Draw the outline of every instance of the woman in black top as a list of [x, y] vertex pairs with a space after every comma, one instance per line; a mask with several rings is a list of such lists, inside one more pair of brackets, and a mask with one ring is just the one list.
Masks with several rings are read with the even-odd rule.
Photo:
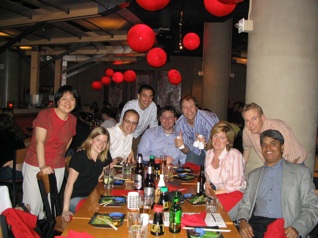
[[95, 127], [92, 131], [88, 137], [83, 143], [78, 152], [72, 156], [69, 165], [68, 177], [67, 182], [64, 193], [64, 200], [63, 211], [62, 216], [65, 221], [69, 221], [71, 216], [74, 212], [77, 205], [79, 201], [87, 197], [97, 184], [99, 180], [103, 174], [103, 168], [112, 162], [112, 159], [107, 157], [107, 153], [109, 148], [109, 133], [105, 128], [101, 127]]

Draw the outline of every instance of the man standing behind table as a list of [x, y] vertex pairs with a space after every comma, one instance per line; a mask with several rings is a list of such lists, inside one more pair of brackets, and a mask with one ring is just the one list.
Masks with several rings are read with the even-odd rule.
[[112, 166], [125, 160], [130, 163], [134, 161], [134, 154], [132, 150], [133, 133], [136, 129], [137, 125], [138, 125], [139, 115], [135, 110], [129, 109], [124, 113], [122, 122], [118, 123], [113, 127], [107, 128], [110, 135], [110, 153], [113, 160], [110, 166]]
[[100, 111], [101, 115], [102, 120], [103, 118], [103, 122], [100, 126], [104, 127], [105, 128], [109, 128], [116, 125], [117, 123], [118, 122], [114, 119], [115, 115], [114, 115], [115, 113], [111, 111], [112, 110], [108, 108], [104, 108]]
[[238, 221], [240, 234], [244, 238], [255, 238], [262, 237], [267, 229], [267, 225], [272, 223], [279, 218], [284, 218], [284, 232], [287, 238], [307, 237], [308, 233], [317, 225], [318, 219], [318, 198], [315, 192], [310, 170], [307, 166], [293, 164], [283, 159], [282, 155], [285, 148], [284, 139], [281, 133], [276, 130], [266, 130], [260, 136], [260, 143], [263, 156], [265, 160], [264, 166], [256, 169], [249, 173], [248, 184], [242, 202], [239, 207], [238, 212]]
[[127, 102], [124, 106], [122, 110], [121, 117], [120, 121], [122, 121], [123, 117], [125, 111], [129, 109], [133, 109], [137, 111], [139, 115], [139, 122], [137, 127], [133, 134], [133, 142], [132, 149], [135, 155], [136, 155], [139, 142], [140, 142], [141, 136], [145, 130], [149, 127], [150, 128], [158, 126], [157, 115], [157, 105], [153, 102], [154, 94], [154, 90], [150, 85], [144, 84], [139, 87], [138, 94], [138, 99], [132, 100]]
[[264, 158], [262, 154], [261, 146], [259, 142], [260, 138], [260, 134], [264, 131], [269, 129], [278, 130], [283, 136], [285, 141], [283, 157], [286, 160], [292, 163], [297, 163], [299, 164], [304, 162], [306, 158], [306, 152], [301, 146], [296, 139], [292, 131], [289, 127], [284, 121], [275, 119], [267, 119], [263, 113], [263, 111], [261, 107], [255, 103], [251, 103], [244, 106], [242, 113], [245, 122], [245, 126], [243, 132], [243, 148], [244, 150], [243, 155], [247, 164], [250, 153], [252, 147], [263, 162]]
[[209, 138], [211, 129], [219, 120], [215, 113], [198, 109], [198, 103], [196, 98], [192, 96], [188, 95], [181, 98], [180, 105], [183, 115], [182, 114], [176, 123], [175, 129], [179, 136], [175, 140], [175, 146], [179, 148], [181, 151], [187, 155], [186, 162], [190, 162], [194, 163], [198, 165], [203, 165], [205, 160], [205, 150], [193, 146], [194, 141], [199, 140], [205, 149], [206, 145], [206, 138]]
[[174, 141], [178, 134], [174, 128], [174, 125], [177, 119], [177, 113], [174, 107], [170, 106], [165, 106], [159, 110], [158, 116], [161, 125], [156, 127], [150, 128], [146, 130], [142, 137], [138, 147], [138, 153], [142, 153], [144, 161], [149, 160], [150, 155], [154, 155], [155, 157], [159, 157], [163, 155], [167, 155], [167, 163], [177, 165], [180, 163], [184, 164], [186, 159], [186, 155], [179, 150], [179, 149], [175, 147]]

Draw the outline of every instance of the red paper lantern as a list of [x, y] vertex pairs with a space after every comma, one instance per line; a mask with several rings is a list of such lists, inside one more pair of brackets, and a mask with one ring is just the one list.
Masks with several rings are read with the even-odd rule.
[[115, 72], [113, 75], [112, 80], [116, 83], [118, 84], [123, 82], [124, 77], [122, 73], [120, 72]]
[[111, 82], [111, 78], [107, 76], [103, 76], [101, 79], [101, 83], [105, 85], [107, 85]]
[[102, 88], [102, 84], [101, 81], [93, 81], [91, 85], [94, 90], [100, 90]]
[[181, 83], [182, 79], [182, 77], [180, 73], [178, 73], [180, 72], [174, 69], [171, 69], [168, 73], [168, 78], [170, 83], [174, 85], [177, 85]]
[[215, 16], [216, 16], [220, 17], [225, 16], [229, 14], [235, 9], [236, 5], [234, 4], [224, 4], [220, 2], [217, 0], [204, 0], [204, 4], [207, 11], [211, 14]]
[[148, 26], [144, 24], [138, 24], [134, 26], [128, 31], [127, 38], [128, 43], [132, 50], [136, 51], [137, 52], [143, 52], [147, 51], [154, 45], [155, 41], [155, 35], [153, 30]]
[[149, 51], [147, 55], [147, 61], [149, 64], [150, 65], [154, 67], [159, 67], [163, 66], [166, 62], [167, 57], [166, 53], [163, 49], [159, 48], [154, 48], [150, 50]]
[[112, 77], [114, 73], [114, 70], [112, 69], [106, 69], [105, 71], [105, 75], [109, 77]]
[[132, 70], [129, 70], [125, 71], [125, 72], [123, 76], [125, 81], [128, 82], [134, 82], [136, 79], [136, 73]]
[[167, 6], [170, 1], [171, 0], [136, 0], [136, 1], [140, 6], [146, 10], [151, 11], [156, 11], [162, 9]]
[[186, 49], [190, 50], [194, 50], [198, 48], [200, 44], [200, 37], [195, 33], [188, 33], [184, 36], [183, 40], [183, 44]]
[[217, 0], [220, 2], [224, 4], [237, 4], [242, 2], [245, 0]]

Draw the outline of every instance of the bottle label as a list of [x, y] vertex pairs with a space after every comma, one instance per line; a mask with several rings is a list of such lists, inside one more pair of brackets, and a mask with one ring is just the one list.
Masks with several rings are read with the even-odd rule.
[[146, 187], [145, 186], [144, 191], [145, 196], [149, 196], [153, 197], [154, 195], [154, 188], [152, 187]]
[[200, 194], [200, 189], [201, 185], [200, 182], [197, 182], [197, 194]]
[[136, 189], [141, 189], [142, 187], [142, 181], [143, 183], [142, 179], [142, 175], [138, 174], [135, 174], [134, 187]]
[[151, 234], [157, 235], [161, 235], [164, 234], [164, 228], [163, 224], [153, 224], [151, 227]]
[[165, 211], [166, 210], [169, 209], [169, 205], [168, 201], [164, 201], [163, 203], [163, 207]]

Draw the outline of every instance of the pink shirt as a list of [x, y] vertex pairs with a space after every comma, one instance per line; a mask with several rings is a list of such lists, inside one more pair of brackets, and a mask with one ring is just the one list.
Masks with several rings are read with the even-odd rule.
[[244, 173], [245, 164], [242, 153], [236, 149], [233, 148], [228, 151], [227, 152], [226, 147], [221, 153], [219, 157], [220, 161], [219, 164], [219, 168], [215, 169], [212, 166], [212, 162], [214, 154], [213, 149], [207, 151], [206, 155], [205, 164], [206, 179], [211, 182], [215, 185], [217, 189], [225, 189], [229, 193], [238, 190], [244, 190], [246, 187], [246, 179]]
[[268, 119], [266, 117], [262, 128], [260, 134], [255, 134], [254, 134], [245, 127], [243, 131], [243, 148], [245, 149], [249, 148], [253, 148], [258, 155], [261, 160], [265, 162], [265, 160], [262, 154], [260, 143], [260, 135], [264, 131], [270, 129], [276, 130], [280, 132], [284, 138], [284, 145], [283, 158], [288, 161], [294, 163], [299, 157], [298, 163], [302, 163], [306, 158], [306, 152], [298, 142], [295, 137], [292, 131], [289, 127], [284, 121], [275, 119]]

